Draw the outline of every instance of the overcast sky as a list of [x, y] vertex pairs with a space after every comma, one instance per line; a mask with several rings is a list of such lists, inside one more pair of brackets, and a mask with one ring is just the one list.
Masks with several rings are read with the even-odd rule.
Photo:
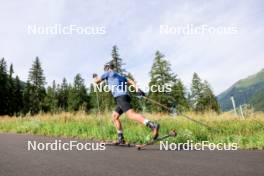
[[[8, 63], [13, 63], [15, 72], [23, 80], [27, 80], [28, 72], [36, 56], [40, 57], [48, 85], [54, 80], [60, 83], [64, 76], [71, 83], [76, 73], [80, 73], [88, 85], [91, 81], [91, 73], [102, 73], [103, 64], [110, 59], [112, 46], [117, 45], [121, 56], [126, 64], [125, 69], [132, 73], [140, 85], [147, 85], [149, 78], [149, 73], [154, 57], [155, 51], [158, 50], [164, 54], [171, 64], [173, 70], [188, 88], [189, 87], [193, 72], [197, 72], [202, 79], [207, 79], [217, 95], [239, 79], [243, 78], [264, 68], [264, 1], [232, 1], [228, 0], [210, 1], [201, 1], [151, 0], [147, 2], [140, 0], [102, 0], [98, 1], [84, 0], [1, 0], [0, 13], [1, 26], [0, 31], [0, 57], [5, 57]], [[58, 23], [64, 26], [74, 25], [84, 27], [104, 27], [105, 34], [87, 35], [74, 34], [70, 35], [34, 35], [28, 33], [28, 25], [53, 26]], [[232, 27], [237, 31], [232, 33], [213, 33], [207, 32], [196, 35], [185, 35], [181, 33], [162, 34], [160, 30], [160, 25], [166, 25], [173, 27], [192, 25], [196, 27], [204, 25], [215, 28]]]

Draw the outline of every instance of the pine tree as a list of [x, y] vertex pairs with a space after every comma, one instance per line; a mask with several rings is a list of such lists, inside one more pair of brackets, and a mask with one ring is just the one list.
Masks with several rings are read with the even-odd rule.
[[21, 85], [21, 82], [18, 76], [17, 75], [15, 79], [14, 98], [15, 96], [14, 105], [14, 110], [15, 114], [19, 115], [20, 113], [21, 111], [22, 113], [23, 103], [23, 89]]
[[58, 87], [58, 104], [59, 108], [60, 108], [65, 111], [67, 111], [68, 107], [68, 101], [69, 93], [69, 89], [68, 84], [66, 78], [63, 78], [63, 79], [62, 83], [60, 87]]
[[206, 81], [204, 81], [203, 86], [203, 94], [202, 99], [205, 109], [206, 110], [210, 110], [208, 111], [212, 110], [218, 113], [220, 112], [220, 106], [218, 102], [216, 97], [210, 87], [209, 83]]
[[89, 107], [89, 103], [88, 105], [89, 99], [86, 88], [84, 84], [84, 80], [81, 76], [80, 74], [77, 74], [74, 79], [74, 83], [72, 88], [70, 85], [69, 93], [69, 97], [68, 102], [69, 110], [72, 111], [77, 111], [81, 109], [85, 111], [88, 111]]
[[30, 113], [32, 105], [31, 98], [32, 91], [32, 87], [29, 81], [27, 81], [26, 85], [23, 91], [23, 104], [22, 113], [25, 114]]
[[1, 96], [0, 101], [0, 115], [4, 115], [8, 114], [8, 83], [8, 82], [7, 65], [5, 60], [3, 57], [0, 62], [0, 98]]
[[[176, 81], [176, 75], [173, 74], [170, 67], [170, 63], [166, 60], [164, 59], [164, 55], [157, 51], [155, 54], [155, 58], [150, 73], [151, 79], [149, 85], [150, 88], [155, 86], [157, 88], [157, 92], [154, 92], [154, 90], [150, 90], [149, 97], [152, 99], [157, 101], [166, 106], [171, 107], [175, 102], [174, 97], [172, 97], [171, 92], [167, 92], [165, 89], [165, 86], [173, 86], [173, 85]], [[151, 104], [150, 107], [151, 110], [161, 112], [166, 110], [159, 106], [158, 106]]]
[[35, 61], [34, 61], [31, 69], [30, 70], [28, 80], [30, 84], [31, 89], [29, 101], [31, 105], [30, 110], [31, 114], [35, 114], [41, 111], [44, 104], [44, 100], [46, 92], [45, 91], [44, 84], [45, 86], [45, 79], [42, 67], [38, 57], [36, 57]]
[[52, 84], [52, 86], [48, 86], [47, 91], [47, 93], [44, 100], [44, 111], [46, 112], [50, 112], [55, 113], [58, 109], [58, 98], [56, 90], [57, 92], [57, 86], [55, 80], [54, 80]]
[[7, 94], [8, 98], [7, 98], [8, 114], [12, 116], [13, 116], [15, 111], [15, 97], [16, 99], [15, 94], [15, 87], [13, 77], [14, 70], [13, 69], [13, 65], [11, 64], [9, 69], [8, 80], [8, 85], [7, 83], [8, 90]]
[[193, 75], [191, 89], [191, 105], [193, 109], [197, 112], [200, 111], [204, 111], [203, 99], [202, 95], [203, 97], [203, 85], [202, 81], [198, 75], [199, 74], [195, 73]]
[[2, 58], [0, 62], [0, 97], [1, 95], [0, 104], [0, 114], [3, 115], [8, 115], [12, 116], [15, 114], [19, 114], [22, 108], [23, 103], [22, 100], [22, 90], [21, 83], [17, 75], [15, 79], [14, 80], [13, 75], [14, 71], [12, 63], [10, 66], [8, 71], [6, 62], [4, 58]]
[[112, 60], [110, 62], [115, 65], [113, 66], [115, 67], [114, 70], [119, 73], [122, 74], [123, 74], [125, 70], [121, 67], [124, 65], [124, 64], [122, 60], [122, 58], [120, 58], [118, 51], [118, 47], [115, 45], [114, 44], [112, 51]]
[[208, 82], [206, 81], [202, 82], [202, 81], [198, 75], [197, 73], [194, 73], [192, 81], [191, 92], [191, 100], [192, 108], [197, 112], [201, 112], [210, 111], [212, 110], [219, 113], [220, 111], [220, 107], [214, 94], [210, 87]]
[[186, 97], [186, 94], [184, 86], [181, 80], [180, 79], [176, 79], [176, 81], [173, 85], [172, 87], [171, 96], [172, 96], [175, 103], [175, 104], [172, 106], [176, 108], [177, 109], [175, 110], [180, 112], [189, 110], [189, 106], [188, 101]]

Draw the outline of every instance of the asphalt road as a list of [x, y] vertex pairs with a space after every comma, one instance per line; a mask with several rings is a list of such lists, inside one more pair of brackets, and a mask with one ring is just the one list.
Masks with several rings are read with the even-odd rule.
[[[52, 176], [56, 175], [67, 176], [83, 176], [87, 175], [96, 176], [106, 176], [110, 175], [117, 176], [124, 176], [128, 175], [135, 176], [160, 176], [165, 175], [174, 176], [204, 176], [211, 175], [215, 176], [220, 175], [233, 176], [231, 175], [242, 176], [264, 176], [264, 151], [160, 151], [158, 145], [142, 151], [138, 151], [134, 148], [116, 147], [107, 147], [105, 151], [79, 151], [75, 150], [71, 151], [27, 151], [27, 141], [48, 142], [54, 142], [57, 138], [52, 138], [29, 135], [5, 134], [0, 134], [0, 176]], [[64, 142], [69, 142], [70, 139], [58, 138]], [[79, 141], [83, 143], [86, 141]]]

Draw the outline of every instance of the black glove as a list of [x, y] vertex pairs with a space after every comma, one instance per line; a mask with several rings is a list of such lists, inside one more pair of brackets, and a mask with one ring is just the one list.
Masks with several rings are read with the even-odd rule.
[[98, 76], [96, 73], [93, 73], [92, 77], [93, 75], [93, 79], [94, 78]]
[[145, 96], [146, 94], [140, 89], [138, 89], [137, 94], [139, 96]]

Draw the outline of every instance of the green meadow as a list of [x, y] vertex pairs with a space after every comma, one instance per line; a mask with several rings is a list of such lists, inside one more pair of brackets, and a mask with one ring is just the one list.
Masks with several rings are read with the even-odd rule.
[[[160, 123], [161, 127], [160, 135], [165, 134], [172, 129], [176, 129], [177, 133], [177, 137], [173, 138], [168, 138], [169, 142], [178, 143], [186, 142], [191, 139], [194, 142], [208, 141], [214, 143], [237, 143], [240, 149], [264, 149], [264, 113], [254, 113], [244, 119], [242, 119], [229, 113], [224, 113], [219, 115], [214, 113], [197, 114], [193, 113], [186, 113], [195, 120], [198, 120], [217, 130], [212, 130], [186, 119], [182, 116], [172, 116], [164, 114], [145, 114], [146, 117]], [[79, 113], [40, 114], [35, 116], [15, 117], [4, 116], [0, 117], [0, 132], [5, 133], [12, 133], [33, 134], [47, 136], [62, 137], [66, 137], [91, 140], [112, 140], [116, 139], [116, 132], [113, 124], [111, 120], [111, 113], [107, 113], [99, 115], [93, 114]], [[132, 121], [123, 116], [121, 119], [124, 129], [125, 139], [131, 143], [141, 143], [145, 142], [151, 138], [151, 131], [142, 125]]]

